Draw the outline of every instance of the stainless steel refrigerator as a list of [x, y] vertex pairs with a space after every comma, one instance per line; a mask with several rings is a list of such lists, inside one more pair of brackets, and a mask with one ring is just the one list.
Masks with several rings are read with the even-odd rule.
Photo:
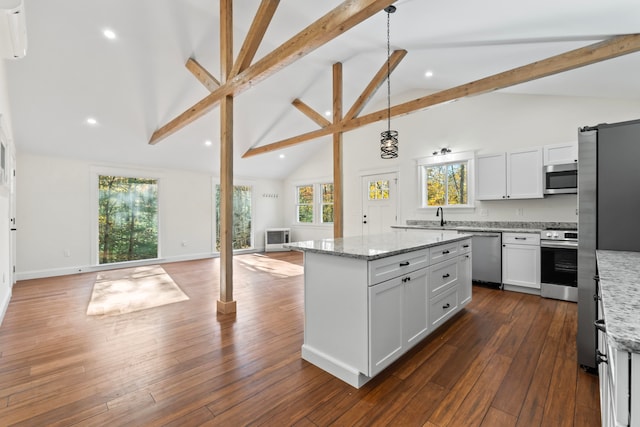
[[578, 198], [579, 215], [578, 224], [579, 239], [578, 254], [578, 320], [577, 343], [578, 362], [583, 368], [596, 369], [596, 331], [594, 324], [597, 315], [595, 295], [596, 291], [596, 264], [595, 253], [596, 249], [631, 251], [640, 251], [640, 224], [638, 220], [640, 211], [640, 120], [586, 127], [579, 129]]

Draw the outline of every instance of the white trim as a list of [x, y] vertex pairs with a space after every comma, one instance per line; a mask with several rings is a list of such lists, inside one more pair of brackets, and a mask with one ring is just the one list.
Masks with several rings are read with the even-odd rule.
[[451, 209], [461, 213], [464, 212], [473, 212], [475, 208], [475, 151], [468, 151], [464, 152], [452, 153], [441, 155], [429, 156], [415, 159], [418, 170], [417, 179], [418, 177], [418, 183], [417, 187], [418, 191], [418, 210], [435, 210], [439, 206], [428, 206], [424, 203], [426, 199], [425, 172], [426, 167], [456, 163], [467, 162], [467, 204], [461, 205], [443, 205], [442, 207], [447, 210]]
[[[258, 180], [254, 179], [238, 179], [233, 181], [233, 186], [247, 186], [251, 188], [251, 247], [249, 248], [233, 251], [234, 253], [241, 253], [235, 251], [253, 251], [255, 248], [256, 234], [255, 223], [256, 199], [258, 197], [255, 192], [255, 185]], [[216, 243], [216, 232], [217, 210], [215, 193], [216, 191], [216, 187], [220, 185], [220, 177], [212, 177], [211, 199], [212, 201], [212, 222], [211, 226], [212, 230], [211, 248], [213, 252], [219, 254], [219, 252], [215, 251]]]
[[99, 209], [99, 199], [98, 178], [100, 175], [107, 176], [116, 176], [149, 179], [157, 180], [157, 228], [158, 232], [157, 241], [157, 259], [162, 259], [162, 227], [161, 208], [162, 200], [161, 196], [162, 181], [166, 176], [159, 171], [151, 169], [120, 167], [115, 167], [100, 165], [91, 165], [89, 168], [91, 192], [90, 199], [90, 222], [91, 230], [90, 235], [91, 241], [90, 245], [91, 249], [90, 258], [90, 263], [95, 266], [103, 265], [99, 263], [99, 243], [98, 245], [99, 233], [98, 215]]
[[13, 287], [9, 286], [4, 299], [0, 304], [0, 326], [2, 323], [12, 297], [12, 288]]
[[[17, 273], [17, 280], [26, 280], [77, 274], [103, 271], [155, 264], [163, 264], [184, 261], [189, 261], [216, 258], [221, 257], [217, 251], [212, 253], [205, 253], [177, 256], [147, 260], [130, 261], [121, 263], [103, 264], [94, 266], [90, 265], [60, 268], [39, 270]], [[263, 247], [259, 249], [247, 249], [234, 251], [234, 256], [244, 254], [265, 252]]]

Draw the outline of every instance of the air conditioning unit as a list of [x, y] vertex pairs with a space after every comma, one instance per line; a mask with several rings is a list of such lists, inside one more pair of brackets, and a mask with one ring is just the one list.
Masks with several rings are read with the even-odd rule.
[[26, 55], [27, 47], [26, 21], [23, 0], [0, 0], [0, 53], [4, 58], [17, 59], [24, 57]]
[[289, 251], [290, 249], [283, 247], [284, 244], [290, 243], [290, 228], [270, 228], [265, 231], [265, 252], [278, 251]]

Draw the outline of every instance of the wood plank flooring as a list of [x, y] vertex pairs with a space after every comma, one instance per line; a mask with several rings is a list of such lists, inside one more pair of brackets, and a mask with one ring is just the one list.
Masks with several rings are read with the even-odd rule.
[[241, 425], [306, 426], [599, 426], [598, 379], [577, 367], [575, 344], [577, 304], [475, 286], [472, 302], [464, 311], [359, 390], [353, 388], [299, 358], [303, 337], [303, 283], [302, 254], [295, 252], [241, 255], [234, 257], [235, 293], [239, 312], [234, 315], [216, 315], [219, 269], [218, 259], [172, 263], [162, 265], [191, 300], [114, 317], [89, 317], [85, 314], [96, 273], [17, 282], [12, 299], [0, 331], [0, 426], [237, 426]]

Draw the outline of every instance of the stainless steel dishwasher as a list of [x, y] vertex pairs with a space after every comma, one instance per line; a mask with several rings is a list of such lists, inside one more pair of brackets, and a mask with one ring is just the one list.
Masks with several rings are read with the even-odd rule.
[[501, 263], [502, 255], [502, 249], [501, 240], [502, 236], [500, 232], [459, 231], [459, 233], [468, 234], [472, 235], [472, 281], [476, 282], [493, 283], [502, 286], [502, 267]]

